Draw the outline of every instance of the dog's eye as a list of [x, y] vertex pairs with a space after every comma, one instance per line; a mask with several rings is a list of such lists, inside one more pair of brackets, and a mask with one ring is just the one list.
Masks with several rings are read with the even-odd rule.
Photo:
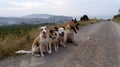
[[42, 28], [41, 31], [43, 30]]
[[46, 28], [45, 29], [46, 31]]

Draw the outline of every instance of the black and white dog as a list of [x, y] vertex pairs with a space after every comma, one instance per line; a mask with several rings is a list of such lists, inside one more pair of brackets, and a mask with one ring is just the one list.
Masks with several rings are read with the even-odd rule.
[[54, 29], [50, 29], [50, 34], [49, 32], [50, 36], [49, 34], [51, 41], [51, 46], [55, 49], [53, 50], [58, 51], [59, 46], [58, 45], [58, 35], [59, 37], [58, 32], [58, 28], [56, 26]]

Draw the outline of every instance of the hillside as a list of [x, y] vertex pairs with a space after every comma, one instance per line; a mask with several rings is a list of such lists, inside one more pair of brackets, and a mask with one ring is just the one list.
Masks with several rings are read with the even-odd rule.
[[52, 16], [53, 16], [55, 15], [45, 14], [28, 14], [30, 15], [25, 15], [21, 17], [24, 18], [48, 18]]
[[65, 21], [69, 21], [73, 18], [72, 17], [66, 16], [52, 15], [46, 14], [31, 14], [29, 15], [28, 15], [20, 17], [0, 17], [0, 26], [4, 25], [8, 25], [19, 24], [24, 24], [22, 23], [27, 24], [35, 24], [48, 23], [64, 23]]

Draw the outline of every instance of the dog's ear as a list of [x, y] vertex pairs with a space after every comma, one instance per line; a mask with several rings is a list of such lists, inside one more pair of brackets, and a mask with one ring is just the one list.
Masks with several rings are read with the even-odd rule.
[[74, 20], [75, 23], [77, 23], [76, 17]]
[[64, 28], [65, 31], [65, 27], [61, 27]]
[[75, 17], [74, 21], [77, 21]]
[[51, 33], [53, 33], [53, 30], [51, 29], [48, 31]]
[[73, 19], [70, 21], [75, 21]]
[[52, 36], [52, 32], [53, 32], [51, 28], [49, 31], [49, 35], [50, 39]]
[[58, 28], [56, 27], [53, 28], [57, 31], [58, 31]]
[[40, 31], [44, 30], [40, 27], [40, 29], [39, 27]]
[[46, 27], [48, 29], [49, 29], [47, 25]]

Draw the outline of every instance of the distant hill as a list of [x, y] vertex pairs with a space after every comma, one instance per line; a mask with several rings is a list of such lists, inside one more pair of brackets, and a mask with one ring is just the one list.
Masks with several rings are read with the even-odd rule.
[[48, 18], [50, 22], [56, 22], [61, 23], [69, 21], [73, 18], [72, 17], [66, 16], [52, 16]]
[[28, 14], [30, 15], [25, 15], [21, 17], [24, 18], [48, 18], [52, 16], [53, 16], [55, 15], [45, 14]]
[[20, 17], [0, 17], [0, 26], [5, 25], [19, 24], [34, 24], [47, 23], [63, 23], [71, 20], [72, 18], [73, 17], [65, 16], [54, 15], [44, 14], [32, 14], [28, 15]]

